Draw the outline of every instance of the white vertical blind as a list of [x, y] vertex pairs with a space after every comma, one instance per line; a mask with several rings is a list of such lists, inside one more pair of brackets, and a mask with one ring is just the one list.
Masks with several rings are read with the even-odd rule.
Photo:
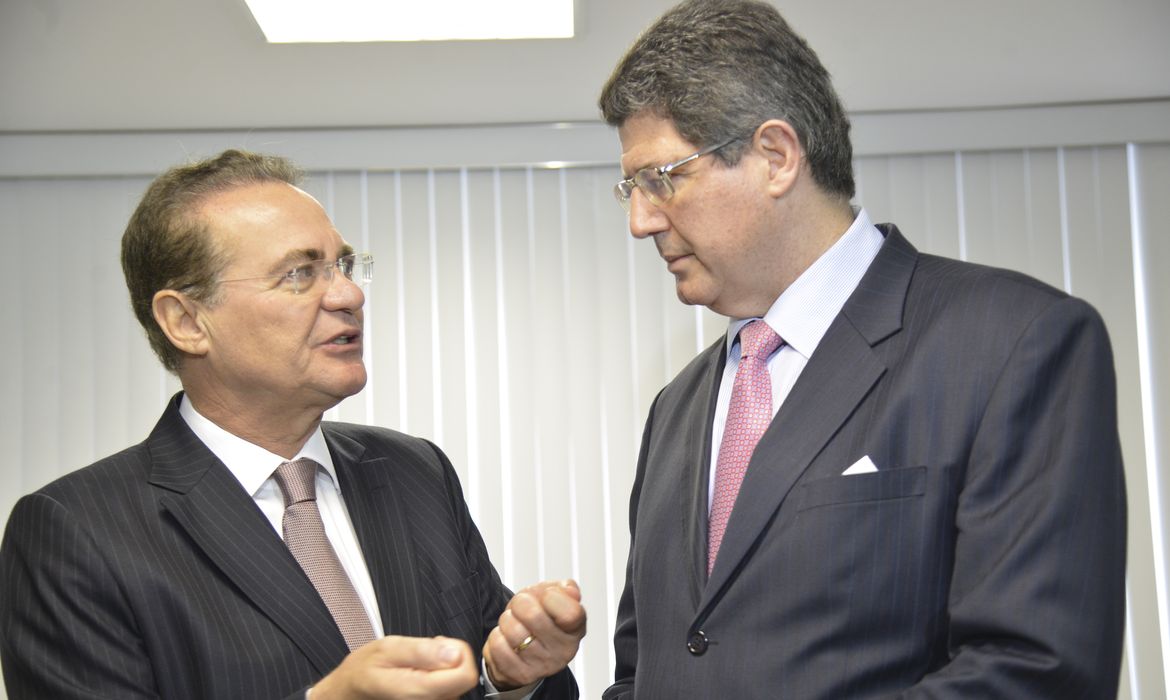
[[[1170, 349], [1170, 281], [1165, 273], [1170, 256], [1170, 247], [1163, 229], [1170, 216], [1170, 144], [1128, 146], [1128, 182], [1133, 263], [1135, 281], [1136, 359], [1140, 381], [1140, 404], [1132, 393], [1126, 396], [1131, 424], [1124, 427], [1133, 443], [1141, 435], [1143, 445], [1129, 445], [1134, 453], [1144, 448], [1146, 481], [1130, 481], [1129, 490], [1132, 500], [1149, 507], [1143, 514], [1152, 521], [1147, 529], [1143, 518], [1131, 523], [1131, 534], [1140, 529], [1140, 541], [1130, 543], [1131, 605], [1135, 608], [1134, 621], [1144, 617], [1141, 630], [1135, 629], [1132, 652], [1145, 661], [1161, 651], [1162, 673], [1146, 684], [1152, 662], [1137, 669], [1135, 687], [1142, 683], [1142, 697], [1161, 697], [1155, 693], [1166, 691], [1166, 679], [1170, 677], [1170, 618], [1167, 608], [1167, 574], [1166, 509], [1170, 502], [1170, 488], [1165, 469], [1170, 437], [1170, 380], [1165, 369]], [[1156, 608], [1150, 604], [1148, 590], [1152, 584], [1157, 602]], [[1153, 626], [1157, 619], [1158, 637], [1146, 636]], [[1146, 597], [1135, 602], [1135, 592], [1139, 586]], [[1140, 415], [1141, 426], [1135, 425]]]
[[[365, 390], [329, 413], [331, 418], [393, 427], [436, 440], [452, 459], [497, 568], [510, 586], [572, 575], [582, 583], [591, 631], [574, 666], [585, 697], [598, 697], [613, 674], [612, 629], [628, 546], [627, 505], [644, 415], [656, 391], [725, 328], [720, 316], [681, 305], [651, 242], [631, 240], [610, 191], [618, 172], [615, 164], [552, 169], [533, 164], [398, 170], [355, 167], [313, 172], [307, 186], [353, 245], [376, 256], [376, 280], [368, 289], [366, 315], [370, 380]], [[865, 154], [857, 159], [858, 197], [876, 221], [894, 221], [921, 250], [1022, 270], [1091, 301], [1106, 319], [1114, 344], [1130, 504], [1129, 621], [1121, 698], [1164, 698], [1167, 673], [1167, 589], [1163, 507], [1170, 488], [1158, 470], [1170, 431], [1170, 382], [1161, 366], [1170, 351], [1170, 244], [1158, 225], [1170, 219], [1170, 143]], [[11, 458], [0, 465], [0, 513], [7, 513], [17, 496], [145, 437], [177, 383], [159, 369], [128, 307], [117, 256], [121, 230], [149, 177], [0, 178], [0, 239], [7, 261], [0, 317], [10, 334], [0, 362], [0, 436]]]

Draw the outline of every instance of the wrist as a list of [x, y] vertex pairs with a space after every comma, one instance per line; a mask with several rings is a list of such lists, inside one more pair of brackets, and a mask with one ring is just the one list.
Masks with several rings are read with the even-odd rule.
[[493, 671], [490, 663], [485, 658], [483, 661], [483, 675], [489, 691], [502, 692], [513, 690], [523, 685], [521, 684], [515, 684], [499, 679]]

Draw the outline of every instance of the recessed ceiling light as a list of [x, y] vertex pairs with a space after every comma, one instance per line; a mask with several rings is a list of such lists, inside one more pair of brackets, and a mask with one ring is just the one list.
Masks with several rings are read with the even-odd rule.
[[573, 0], [244, 0], [270, 43], [424, 41], [546, 38], [569, 38], [573, 36]]

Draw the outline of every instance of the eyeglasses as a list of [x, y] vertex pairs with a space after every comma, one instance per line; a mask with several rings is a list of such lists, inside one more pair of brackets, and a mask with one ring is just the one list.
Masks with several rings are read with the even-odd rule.
[[740, 139], [736, 137], [700, 150], [678, 161], [658, 167], [640, 169], [632, 176], [617, 183], [613, 191], [618, 202], [628, 214], [630, 207], [630, 201], [635, 187], [641, 188], [646, 197], [656, 206], [660, 206], [672, 198], [675, 193], [675, 188], [669, 174], [676, 168], [720, 149]]
[[223, 283], [268, 279], [279, 279], [278, 286], [286, 287], [295, 294], [302, 294], [317, 288], [326, 288], [333, 281], [335, 272], [339, 270], [346, 279], [363, 286], [372, 281], [373, 267], [373, 255], [364, 253], [343, 255], [334, 261], [323, 259], [310, 261], [279, 274], [219, 281]]

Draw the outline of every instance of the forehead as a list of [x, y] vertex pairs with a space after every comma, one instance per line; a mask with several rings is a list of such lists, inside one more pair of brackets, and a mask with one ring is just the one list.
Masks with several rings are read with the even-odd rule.
[[647, 113], [641, 113], [627, 120], [618, 130], [622, 148], [621, 166], [624, 173], [629, 174], [643, 168], [659, 166], [676, 161], [699, 149], [681, 136], [672, 120]]
[[231, 256], [243, 255], [265, 258], [280, 258], [290, 249], [320, 250], [324, 256], [332, 255], [345, 243], [316, 199], [296, 187], [282, 182], [264, 182], [237, 187], [208, 196], [198, 208], [198, 213], [208, 225], [213, 239]]

